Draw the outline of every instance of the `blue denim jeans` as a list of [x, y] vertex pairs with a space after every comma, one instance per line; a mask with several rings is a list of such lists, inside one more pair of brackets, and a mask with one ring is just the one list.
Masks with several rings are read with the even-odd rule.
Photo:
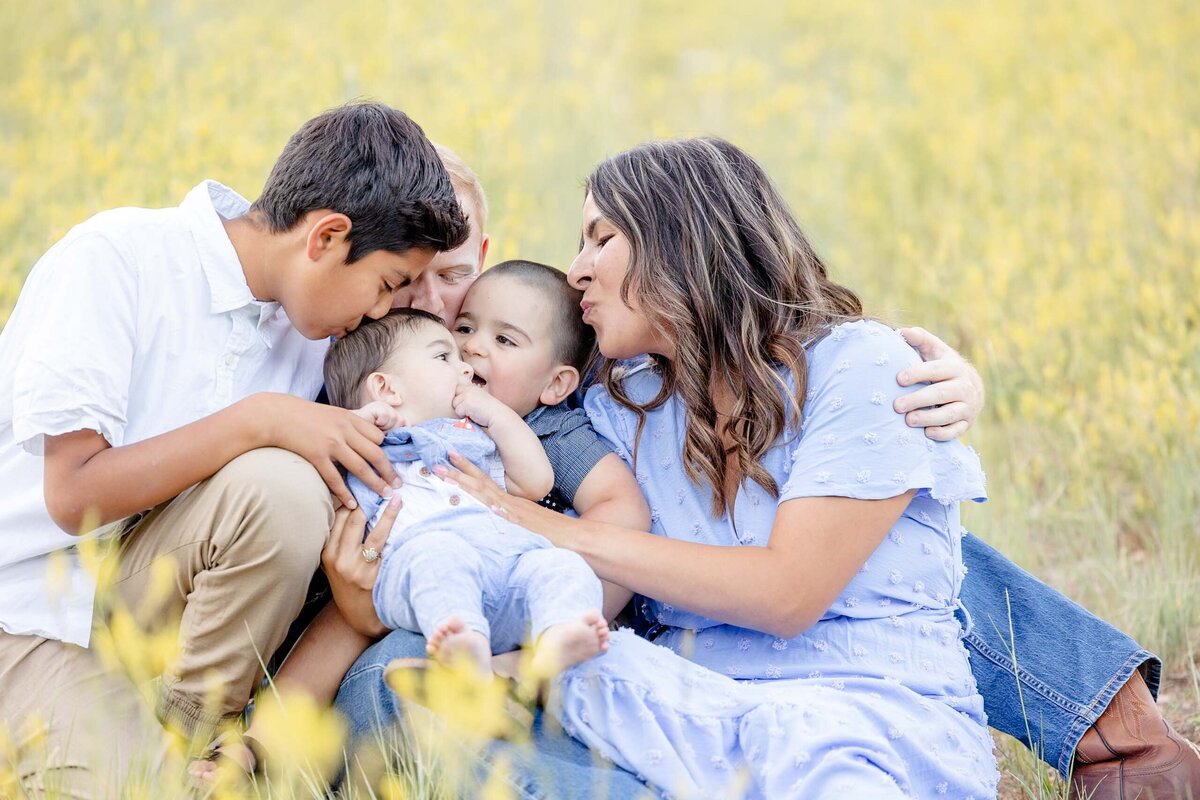
[[[486, 779], [493, 760], [504, 756], [509, 766], [508, 775], [514, 796], [525, 800], [570, 797], [623, 800], [650, 796], [645, 786], [631, 774], [600, 760], [583, 745], [564, 733], [556, 722], [538, 710], [531, 728], [533, 748], [501, 742], [494, 742], [475, 767], [481, 786]], [[370, 735], [374, 729], [401, 721], [398, 699], [384, 681], [384, 668], [393, 659], [425, 656], [425, 640], [420, 634], [401, 629], [394, 631], [364, 652], [344, 677], [336, 698], [336, 707], [349, 719], [351, 740]]]
[[[991, 727], [1019, 739], [1064, 776], [1068, 775], [1076, 745], [1135, 669], [1139, 669], [1156, 697], [1162, 668], [1158, 659], [1124, 634], [1028, 574], [978, 538], [970, 535], [963, 540], [963, 559], [969, 571], [960, 595], [972, 623], [965, 642]], [[517, 796], [530, 799], [575, 796], [626, 799], [645, 795], [645, 788], [633, 775], [598, 759], [539, 715], [533, 730], [534, 753], [497, 742], [488, 756], [505, 753], [514, 767], [511, 772]], [[343, 680], [335, 703], [350, 721], [353, 736], [399, 720], [397, 699], [383, 681], [383, 669], [392, 658], [424, 656], [424, 641], [418, 634], [398, 629], [364, 652]], [[487, 758], [478, 766], [481, 774], [487, 771]]]
[[1086, 730], [1091, 727], [1136, 668], [1140, 670], [1153, 695], [1157, 698], [1162, 662], [1128, 636], [1024, 571], [978, 537], [968, 534], [963, 541], [963, 561], [969, 570], [959, 596], [972, 621], [965, 643], [990, 726], [1019, 740], [1066, 778], [1072, 765], [1075, 748]]

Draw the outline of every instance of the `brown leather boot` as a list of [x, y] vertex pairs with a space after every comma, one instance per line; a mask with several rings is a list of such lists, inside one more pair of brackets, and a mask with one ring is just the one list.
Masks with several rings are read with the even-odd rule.
[[1200, 800], [1200, 750], [1177, 734], [1161, 715], [1141, 675], [1137, 671], [1118, 692], [1092, 728], [1085, 733], [1077, 748], [1069, 798], [1078, 800]]

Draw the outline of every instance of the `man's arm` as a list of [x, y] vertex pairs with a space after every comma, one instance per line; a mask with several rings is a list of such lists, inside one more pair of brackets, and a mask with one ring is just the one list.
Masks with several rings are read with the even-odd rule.
[[346, 410], [317, 404], [284, 394], [259, 393], [188, 425], [134, 444], [113, 447], [98, 433], [87, 429], [45, 438], [44, 493], [48, 511], [58, 526], [69, 534], [80, 534], [85, 522], [92, 528], [156, 506], [212, 475], [236, 457], [255, 448], [273, 446], [291, 450], [311, 462], [341, 502], [352, 509], [356, 503], [335, 466], [340, 463], [380, 494], [389, 497], [395, 474], [379, 445], [383, 435], [373, 424]]
[[985, 398], [984, 384], [977, 370], [955, 350], [933, 334], [919, 327], [910, 327], [899, 331], [909, 344], [919, 351], [923, 362], [903, 370], [897, 377], [898, 384], [905, 387], [928, 381], [930, 385], [901, 396], [894, 403], [894, 410], [898, 413], [906, 414], [905, 421], [911, 427], [924, 428], [926, 436], [933, 440], [949, 441], [962, 435], [970, 428], [984, 406]]

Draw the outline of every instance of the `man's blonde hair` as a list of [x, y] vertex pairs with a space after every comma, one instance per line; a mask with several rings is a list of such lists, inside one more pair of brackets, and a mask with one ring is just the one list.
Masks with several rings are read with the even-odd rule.
[[488, 207], [486, 197], [482, 186], [476, 174], [461, 157], [448, 147], [434, 142], [434, 147], [445, 168], [449, 174], [455, 191], [464, 194], [471, 199], [474, 206], [478, 225], [481, 233], [485, 233], [488, 213]]

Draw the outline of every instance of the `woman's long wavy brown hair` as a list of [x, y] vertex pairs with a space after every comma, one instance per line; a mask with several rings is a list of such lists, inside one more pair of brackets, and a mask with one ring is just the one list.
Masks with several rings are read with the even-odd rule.
[[[598, 372], [613, 399], [637, 413], [639, 440], [647, 413], [677, 394], [685, 407], [687, 429], [682, 460], [692, 482], [713, 487], [713, 515], [732, 512], [732, 498], [726, 498], [727, 455], [736, 455], [738, 486], [751, 478], [777, 497], [780, 489], [760, 460], [792, 425], [798, 433], [807, 387], [805, 348], [838, 323], [862, 317], [861, 303], [852, 291], [829, 280], [824, 265], [765, 172], [747, 153], [717, 137], [647, 143], [603, 161], [585, 183], [601, 213], [628, 239], [631, 250], [629, 270], [620, 291], [624, 302], [647, 316], [651, 325], [676, 345], [674, 360], [652, 356], [663, 378], [657, 396], [639, 405], [624, 390], [618, 363], [606, 360]], [[733, 445], [727, 454], [721, 442], [711, 386], [724, 380], [736, 400], [726, 426]], [[786, 374], [793, 376], [794, 392], [788, 386]]]

